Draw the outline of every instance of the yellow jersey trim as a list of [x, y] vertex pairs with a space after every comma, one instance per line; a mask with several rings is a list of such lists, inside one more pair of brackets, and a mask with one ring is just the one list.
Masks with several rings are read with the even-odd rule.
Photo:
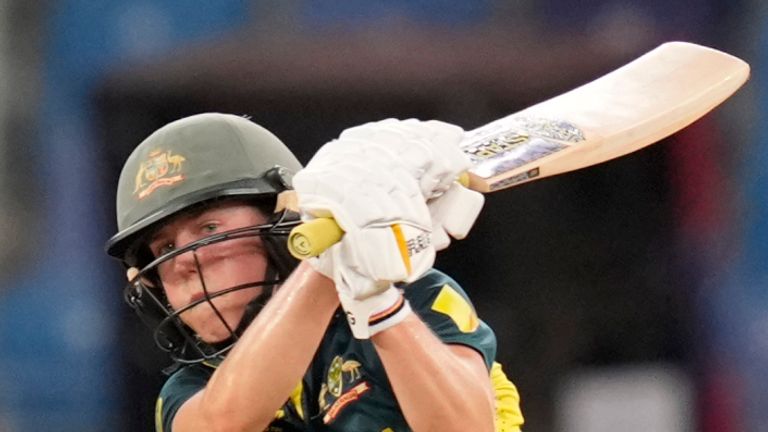
[[163, 432], [164, 428], [163, 427], [163, 420], [162, 415], [163, 403], [163, 399], [159, 397], [156, 402], [155, 411], [155, 428], [156, 432]]

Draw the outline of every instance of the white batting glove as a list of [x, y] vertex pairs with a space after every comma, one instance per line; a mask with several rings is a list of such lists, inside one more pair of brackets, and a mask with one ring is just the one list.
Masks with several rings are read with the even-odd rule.
[[[470, 161], [458, 147], [464, 133], [460, 127], [437, 121], [399, 120], [389, 119], [348, 129], [338, 139], [328, 143], [320, 149], [306, 167], [295, 176], [293, 182], [299, 198], [299, 207], [305, 220], [320, 217], [333, 217], [345, 234], [331, 264], [329, 259], [321, 257], [314, 261], [315, 268], [327, 275], [334, 265], [341, 268], [340, 274], [361, 274], [376, 282], [414, 281], [433, 265], [435, 253], [434, 240], [442, 249], [450, 243], [449, 236], [463, 239], [476, 218], [483, 203], [482, 195], [461, 188], [457, 189], [456, 178], [470, 166]], [[352, 297], [362, 299], [379, 291], [369, 286], [352, 286]]]
[[379, 121], [348, 129], [341, 134], [340, 140], [347, 139], [353, 140], [357, 145], [374, 146], [386, 144], [391, 154], [387, 154], [384, 150], [380, 150], [381, 154], [395, 158], [395, 164], [401, 164], [419, 181], [423, 196], [427, 199], [430, 212], [432, 216], [432, 243], [437, 251], [449, 247], [451, 237], [458, 239], [465, 238], [477, 218], [484, 203], [484, 197], [479, 193], [463, 187], [455, 181], [459, 175], [470, 168], [470, 161], [459, 147], [465, 132], [460, 127], [439, 121], [421, 121], [413, 119], [401, 121], [394, 119]]
[[368, 339], [376, 333], [393, 326], [405, 319], [411, 310], [410, 306], [398, 289], [388, 282], [377, 282], [351, 269], [347, 266], [334, 266], [334, 261], [343, 254], [341, 244], [336, 244], [324, 252], [319, 257], [311, 258], [310, 262], [317, 271], [334, 280], [341, 304], [353, 335], [356, 339]]
[[452, 238], [460, 240], [465, 238], [476, 220], [484, 204], [484, 196], [480, 193], [469, 189], [455, 182], [438, 198], [428, 201], [428, 207], [431, 215], [433, 228], [432, 237], [432, 243], [436, 250], [442, 250], [448, 247]]
[[[359, 182], [354, 160], [349, 163], [340, 164], [338, 170], [315, 172], [303, 169], [294, 179], [294, 186], [298, 193], [300, 209], [305, 220], [317, 217], [333, 217], [345, 234], [340, 242], [311, 262], [316, 269], [341, 284], [342, 279], [372, 282], [351, 284], [352, 296], [362, 299], [378, 292], [376, 282], [393, 282], [415, 280], [434, 264], [435, 251], [430, 242], [431, 216], [415, 181], [411, 177], [370, 174], [365, 182]], [[362, 274], [364, 278], [354, 277]]]
[[[463, 129], [458, 126], [434, 120], [429, 121], [388, 119], [369, 123], [344, 130], [338, 139], [328, 143], [320, 149], [310, 163], [326, 166], [331, 166], [337, 162], [339, 155], [358, 155], [362, 151], [372, 162], [371, 167], [380, 170], [397, 167], [403, 170], [418, 181], [423, 196], [427, 199], [435, 198], [447, 190], [460, 174], [470, 168], [471, 162], [459, 147], [464, 134]], [[333, 153], [332, 157], [325, 154]]]
[[340, 301], [353, 335], [356, 339], [368, 339], [377, 333], [393, 326], [403, 321], [411, 311], [410, 305], [398, 288], [388, 284], [377, 293], [364, 299], [355, 299], [353, 291], [343, 284], [336, 284]]

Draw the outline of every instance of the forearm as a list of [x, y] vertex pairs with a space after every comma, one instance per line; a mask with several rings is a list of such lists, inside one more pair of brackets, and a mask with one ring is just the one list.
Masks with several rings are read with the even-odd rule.
[[253, 430], [263, 430], [274, 417], [275, 412], [282, 406], [305, 372], [338, 305], [338, 300], [332, 281], [313, 271], [307, 264], [302, 264], [283, 285], [244, 333], [227, 357], [217, 369], [203, 392], [199, 407], [208, 417], [238, 425], [253, 425]]
[[494, 404], [487, 371], [480, 355], [469, 347], [446, 345], [413, 313], [405, 321], [374, 336], [372, 340], [383, 363], [399, 404], [407, 421], [414, 431], [429, 431], [433, 430], [448, 431], [494, 431]]

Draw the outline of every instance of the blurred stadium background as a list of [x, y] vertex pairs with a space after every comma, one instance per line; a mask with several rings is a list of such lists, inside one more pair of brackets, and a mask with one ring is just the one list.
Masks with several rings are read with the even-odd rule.
[[328, 0], [240, 1], [160, 0], [44, 1], [0, 0], [0, 395], [0, 431], [151, 431], [154, 400], [167, 362], [121, 300], [122, 277], [119, 265], [105, 257], [101, 245], [115, 231], [113, 193], [121, 165], [132, 148], [154, 129], [171, 120], [205, 110], [246, 114], [278, 135], [306, 162], [317, 147], [351, 125], [387, 117], [437, 118], [471, 128], [553, 96], [607, 72], [666, 40], [687, 40], [719, 48], [743, 57], [754, 66], [751, 82], [725, 106], [665, 142], [611, 163], [490, 196], [483, 215], [469, 238], [442, 254], [437, 263], [468, 289], [481, 316], [496, 330], [499, 342], [498, 358], [520, 390], [527, 431], [588, 431], [727, 432], [768, 430], [768, 205], [767, 198], [768, 129], [765, 122], [768, 45], [768, 5], [760, 0], [593, 0], [476, 0], [468, 3], [445, 0]]

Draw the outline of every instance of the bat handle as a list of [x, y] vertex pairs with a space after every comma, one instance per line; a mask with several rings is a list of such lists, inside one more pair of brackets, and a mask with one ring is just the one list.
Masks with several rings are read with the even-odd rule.
[[[293, 256], [299, 259], [303, 260], [317, 256], [330, 247], [341, 240], [344, 233], [333, 218], [318, 218], [303, 223], [291, 230], [288, 239], [288, 249]], [[463, 172], [456, 181], [466, 187], [469, 185], [469, 176], [467, 172]]]
[[303, 260], [317, 256], [334, 244], [340, 241], [344, 233], [333, 218], [319, 218], [305, 222], [291, 230], [288, 239], [288, 249], [293, 256], [299, 259]]

